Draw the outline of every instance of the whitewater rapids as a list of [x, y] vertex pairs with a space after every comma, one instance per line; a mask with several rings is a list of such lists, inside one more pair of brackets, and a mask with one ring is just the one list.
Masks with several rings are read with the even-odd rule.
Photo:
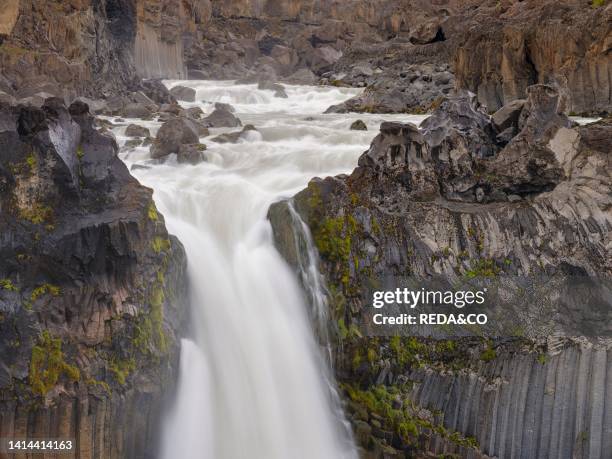
[[[235, 85], [230, 82], [196, 81], [166, 81], [168, 87], [179, 84], [197, 89], [197, 103], [182, 103], [184, 107], [200, 106], [208, 115], [216, 102], [232, 103], [243, 124], [250, 123], [258, 129], [236, 144], [217, 144], [209, 140], [215, 135], [238, 129], [211, 129], [211, 136], [199, 139], [207, 145], [206, 162], [194, 166], [178, 164], [173, 157], [160, 164], [151, 160], [147, 146], [126, 150], [125, 126], [131, 122], [148, 127], [154, 136], [160, 122], [129, 119], [113, 128], [122, 148], [121, 157], [130, 166], [141, 165], [131, 171], [142, 183], [154, 189], [155, 204], [165, 216], [168, 230], [183, 242], [188, 256], [194, 339], [182, 341], [178, 396], [174, 407], [165, 422], [162, 457], [166, 459], [354, 459], [358, 455], [326, 369], [326, 361], [315, 339], [305, 300], [294, 272], [286, 265], [273, 245], [272, 231], [266, 216], [270, 203], [301, 191], [312, 177], [349, 173], [378, 131], [382, 119], [420, 122], [425, 117], [401, 115], [355, 115], [321, 114], [328, 106], [342, 102], [360, 91], [346, 88], [287, 86], [288, 99], [275, 98], [272, 91], [258, 90], [255, 85]], [[355, 119], [365, 120], [369, 131], [350, 131], [349, 126]]]

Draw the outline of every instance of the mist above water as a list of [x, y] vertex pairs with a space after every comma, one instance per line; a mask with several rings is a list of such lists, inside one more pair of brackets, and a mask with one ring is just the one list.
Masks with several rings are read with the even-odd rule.
[[[178, 396], [173, 411], [167, 416], [162, 457], [190, 459], [330, 459], [353, 459], [358, 456], [340, 409], [319, 343], [315, 340], [305, 298], [295, 274], [274, 248], [271, 228], [265, 216], [271, 203], [302, 190], [311, 178], [350, 172], [377, 132], [382, 115], [321, 115], [326, 108], [356, 95], [360, 90], [342, 88], [287, 86], [288, 99], [275, 98], [272, 91], [257, 90], [255, 85], [234, 85], [229, 82], [193, 81], [170, 81], [168, 85], [180, 84], [196, 88], [198, 102], [182, 104], [187, 107], [197, 105], [209, 114], [215, 102], [231, 103], [244, 124], [251, 123], [258, 129], [236, 144], [216, 144], [205, 137], [207, 161], [194, 166], [177, 164], [172, 158], [161, 164], [153, 164], [146, 146], [122, 153], [125, 163], [150, 166], [132, 171], [142, 183], [153, 188], [155, 201], [171, 232], [183, 242], [188, 256], [194, 338], [182, 342]], [[385, 115], [383, 119], [421, 122], [423, 116]], [[365, 120], [369, 131], [349, 131], [350, 124], [357, 118]], [[149, 127], [154, 133], [161, 123], [151, 121], [127, 120]], [[122, 127], [114, 129], [121, 144], [126, 143]], [[236, 129], [212, 129], [211, 136]], [[320, 286], [314, 280], [310, 294]], [[311, 272], [306, 278], [317, 279]]]

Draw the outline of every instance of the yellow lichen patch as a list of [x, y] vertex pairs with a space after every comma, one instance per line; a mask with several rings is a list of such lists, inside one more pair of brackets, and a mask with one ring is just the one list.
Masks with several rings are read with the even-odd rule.
[[29, 379], [31, 389], [35, 394], [45, 396], [58, 382], [60, 377], [64, 376], [70, 380], [75, 382], [80, 380], [80, 372], [78, 368], [65, 362], [60, 338], [52, 338], [48, 331], [44, 331], [41, 336], [38, 344], [33, 346], [30, 364]]
[[157, 221], [158, 219], [158, 213], [155, 205], [152, 201], [148, 207], [148, 211], [147, 212], [149, 220], [153, 221]]
[[40, 224], [50, 222], [53, 218], [53, 211], [51, 207], [42, 205], [39, 203], [33, 203], [30, 207], [20, 208], [19, 215], [21, 219], [26, 220], [34, 224]]
[[113, 359], [109, 365], [109, 369], [113, 372], [115, 377], [117, 381], [120, 385], [125, 385], [128, 377], [132, 371], [134, 371], [136, 367], [136, 363], [134, 359], [130, 358], [131, 359]]
[[55, 297], [60, 295], [61, 291], [59, 287], [48, 283], [44, 283], [33, 290], [30, 297], [31, 301], [35, 301], [41, 296], [45, 294], [49, 294]]
[[158, 254], [162, 252], [163, 251], [168, 251], [170, 248], [170, 243], [169, 239], [165, 239], [160, 237], [156, 237], [151, 241], [151, 246], [154, 252]]
[[0, 290], [15, 291], [15, 292], [19, 290], [13, 283], [10, 279], [0, 279]]

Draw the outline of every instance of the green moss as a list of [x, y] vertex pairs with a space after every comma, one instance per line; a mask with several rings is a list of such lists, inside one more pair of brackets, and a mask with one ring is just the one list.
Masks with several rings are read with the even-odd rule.
[[478, 278], [490, 278], [495, 277], [502, 271], [496, 264], [495, 260], [487, 258], [482, 258], [474, 261], [470, 264], [470, 268], [465, 274], [468, 279]]
[[76, 155], [79, 161], [84, 157], [85, 153], [82, 145], [80, 144], [79, 144], [76, 150]]
[[0, 279], [0, 289], [4, 290], [16, 292], [20, 290], [14, 285], [10, 279]]
[[381, 233], [381, 230], [379, 225], [376, 219], [372, 216], [371, 219], [371, 225], [373, 233], [373, 234], [378, 235]]
[[48, 283], [44, 283], [33, 290], [30, 296], [30, 299], [32, 302], [37, 300], [41, 296], [45, 294], [49, 294], [55, 297], [60, 295], [61, 291], [59, 287]]
[[33, 152], [32, 152], [27, 156], [26, 160], [26, 164], [27, 164], [29, 168], [31, 173], [33, 173], [36, 171], [38, 163], [36, 158]]
[[45, 330], [40, 337], [39, 343], [32, 348], [32, 353], [30, 362], [29, 381], [33, 393], [44, 396], [54, 387], [63, 375], [72, 381], [80, 381], [80, 373], [78, 368], [65, 362], [62, 350], [62, 344], [60, 338], [52, 338], [49, 332]]
[[134, 358], [127, 359], [113, 359], [109, 364], [109, 368], [113, 373], [118, 383], [122, 386], [126, 384], [128, 378], [132, 371], [134, 371], [136, 367], [136, 363]]
[[342, 340], [345, 340], [348, 336], [349, 333], [345, 323], [344, 318], [340, 318], [337, 322], [338, 329], [339, 335]]
[[164, 251], [164, 252], [169, 250], [170, 248], [170, 243], [169, 239], [167, 239], [159, 237], [155, 237], [152, 241], [151, 243], [151, 247], [154, 252], [158, 254]]
[[594, 8], [598, 8], [604, 6], [606, 2], [606, 0], [592, 0], [592, 7]]
[[316, 244], [320, 254], [328, 260], [332, 262], [338, 262], [347, 263], [350, 252], [350, 238], [344, 234], [345, 220], [342, 216], [335, 218], [325, 218], [321, 224], [317, 226], [315, 237]]
[[109, 384], [104, 381], [100, 381], [93, 378], [89, 378], [85, 383], [89, 386], [97, 386], [102, 387], [102, 388], [109, 396], [112, 392], [112, 391], [109, 385]]
[[166, 335], [163, 328], [163, 306], [165, 299], [165, 294], [164, 290], [165, 284], [163, 272], [160, 270], [157, 274], [156, 279], [149, 296], [149, 309], [148, 313], [139, 315], [138, 322], [135, 326], [133, 342], [134, 346], [143, 354], [150, 354], [152, 348], [159, 350], [163, 353], [167, 352], [168, 347]]
[[489, 362], [493, 360], [497, 357], [497, 354], [495, 350], [490, 345], [487, 349], [482, 352], [479, 359], [485, 362]]
[[389, 348], [400, 366], [420, 364], [421, 357], [425, 355], [427, 351], [427, 346], [423, 343], [419, 342], [415, 337], [403, 338], [394, 335], [389, 342]]
[[148, 207], [147, 213], [149, 220], [154, 221], [158, 221], [159, 217], [158, 218], [158, 213], [155, 205], [152, 201]]
[[33, 203], [31, 207], [24, 209], [20, 209], [19, 214], [21, 218], [30, 222], [34, 224], [41, 224], [49, 221], [53, 219], [53, 210], [51, 207], [39, 204], [40, 203]]
[[537, 357], [537, 361], [541, 364], [543, 365], [547, 362], [547, 358], [546, 354], [539, 354]]

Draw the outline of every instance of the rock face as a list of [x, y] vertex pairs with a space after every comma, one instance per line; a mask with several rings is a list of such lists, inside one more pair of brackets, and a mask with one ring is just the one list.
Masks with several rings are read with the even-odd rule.
[[98, 96], [114, 94], [139, 85], [138, 78], [180, 78], [186, 76], [183, 60], [182, 34], [195, 27], [195, 23], [204, 19], [197, 10], [184, 6], [193, 3], [176, 0], [110, 0], [98, 2], [48, 2], [44, 0], [11, 0], [0, 17], [1, 42], [0, 47], [0, 67], [12, 90], [39, 88], [43, 84], [56, 96], [89, 94]]
[[[449, 71], [449, 66], [424, 64], [425, 65], [413, 65], [407, 68], [403, 68], [399, 75], [370, 77], [365, 80], [371, 82], [361, 95], [352, 98], [340, 104], [332, 106], [325, 113], [365, 112], [370, 113], [424, 113], [433, 110], [444, 96], [450, 94], [453, 89], [454, 77]], [[387, 73], [393, 73], [392, 69]]]
[[469, 89], [477, 94], [480, 101], [491, 113], [512, 100], [526, 98], [525, 89], [532, 84], [555, 82], [566, 86], [571, 97], [569, 111], [581, 114], [609, 113], [611, 105], [609, 85], [610, 76], [609, 41], [612, 10], [608, 4], [597, 7], [579, 0], [565, 1], [562, 6], [552, 0], [539, 1], [453, 0], [434, 2], [419, 0], [357, 0], [342, 4], [329, 0], [265, 1], [213, 1], [204, 8], [212, 13], [189, 30], [184, 45], [188, 68], [197, 69], [198, 78], [236, 78], [256, 82], [262, 77], [270, 80], [309, 81], [313, 72], [322, 83], [368, 87], [368, 92], [344, 109], [350, 111], [433, 111], [441, 91], [446, 96], [451, 89]]
[[173, 387], [178, 362], [179, 334], [185, 329], [185, 253], [180, 243], [166, 232], [163, 218], [155, 209], [150, 190], [138, 184], [118, 157], [115, 138], [95, 130], [87, 105], [77, 101], [67, 108], [60, 99], [48, 99], [42, 107], [0, 105], [0, 205], [2, 210], [0, 252], [0, 394], [0, 428], [6, 437], [39, 438], [63, 437], [76, 439], [78, 458], [141, 458], [156, 455], [160, 413]]
[[[579, 127], [566, 118], [567, 98], [555, 87], [537, 84], [528, 88], [526, 102], [506, 107], [493, 121], [472, 95], [445, 99], [419, 129], [410, 124], [385, 123], [351, 175], [315, 180], [293, 199], [293, 207], [310, 229], [321, 259], [321, 270], [327, 282], [336, 335], [336, 373], [347, 398], [347, 408], [356, 431], [363, 434], [362, 446], [374, 457], [384, 457], [377, 452], [391, 447], [390, 457], [409, 452], [454, 453], [464, 457], [490, 456], [509, 459], [518, 446], [540, 457], [606, 457], [612, 418], [600, 410], [600, 401], [612, 395], [611, 381], [603, 377], [609, 368], [610, 340], [593, 336], [609, 336], [609, 326], [593, 327], [595, 323], [610, 324], [609, 307], [600, 305], [605, 292], [592, 304], [579, 297], [570, 305], [571, 292], [584, 282], [600, 293], [609, 289], [612, 270], [608, 247], [612, 229], [610, 163], [612, 124], [609, 119]], [[509, 285], [510, 291], [519, 291], [519, 279], [527, 279], [549, 302], [514, 302], [494, 309], [495, 327], [491, 335], [506, 339], [457, 337], [440, 341], [416, 338], [378, 336], [371, 323], [371, 288], [393, 288], [436, 278], [452, 284], [468, 279]], [[291, 264], [301, 257], [287, 202], [272, 205], [269, 215], [279, 249]], [[589, 335], [591, 339], [551, 339], [546, 336], [574, 336]], [[553, 278], [561, 284], [547, 284]]]
[[579, 1], [558, 3], [545, 1], [541, 2], [508, 2], [502, 5], [498, 14], [487, 13], [483, 11], [479, 14], [462, 13], [460, 17], [464, 22], [465, 30], [461, 35], [460, 44], [453, 58], [457, 86], [477, 93], [480, 101], [492, 111], [513, 100], [524, 98], [526, 87], [536, 83], [550, 83], [554, 81], [565, 86], [571, 95], [568, 110], [577, 113], [611, 113], [612, 95], [610, 88], [612, 64], [609, 54], [612, 32], [612, 9], [608, 3], [596, 8]]

